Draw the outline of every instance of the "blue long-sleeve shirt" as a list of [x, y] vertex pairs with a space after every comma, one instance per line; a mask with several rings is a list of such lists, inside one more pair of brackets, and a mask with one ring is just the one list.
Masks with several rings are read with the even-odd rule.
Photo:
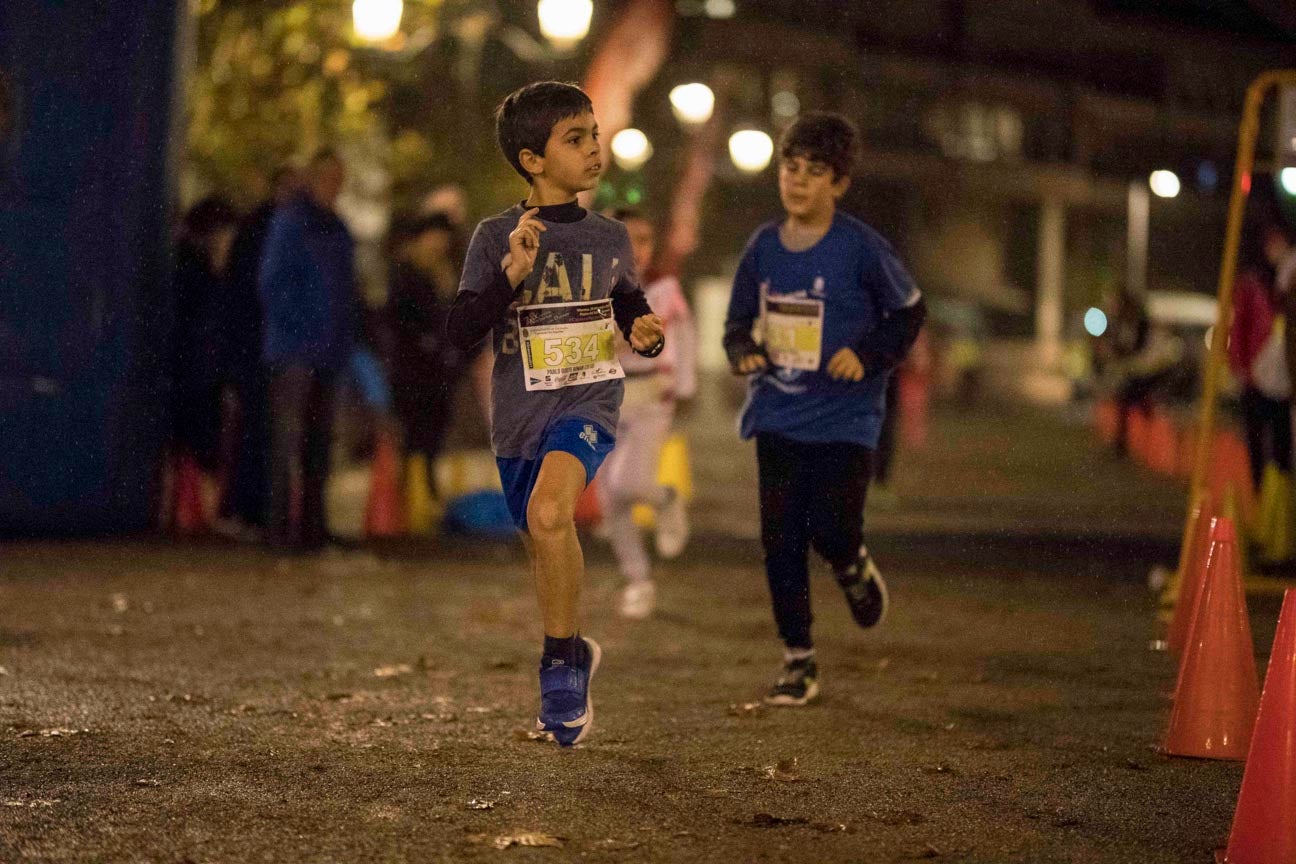
[[346, 367], [353, 349], [358, 312], [358, 302], [354, 266], [354, 243], [343, 221], [333, 212], [302, 196], [281, 207], [272, 218], [262, 257], [259, 278], [260, 298], [264, 313], [263, 361], [270, 366], [299, 365], [335, 371]]
[[[726, 323], [725, 346], [732, 360], [759, 349], [751, 335], [764, 310], [762, 299], [797, 298], [822, 304], [821, 350], [818, 370], [790, 369], [773, 365], [750, 378], [739, 430], [744, 438], [767, 432], [807, 443], [843, 442], [876, 448], [885, 409], [885, 387], [892, 366], [905, 356], [922, 321], [922, 295], [888, 242], [864, 223], [838, 211], [827, 234], [810, 249], [794, 252], [785, 248], [779, 238], [777, 221], [763, 225], [751, 238], [735, 276]], [[866, 364], [866, 376], [859, 382], [835, 380], [825, 372], [830, 359], [843, 347], [850, 347]]]

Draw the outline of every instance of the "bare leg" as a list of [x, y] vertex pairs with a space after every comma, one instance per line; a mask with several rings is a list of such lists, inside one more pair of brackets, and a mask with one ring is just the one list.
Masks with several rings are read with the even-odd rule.
[[574, 455], [554, 450], [545, 456], [528, 504], [527, 519], [531, 544], [533, 566], [545, 635], [557, 638], [571, 637], [577, 632], [580, 591], [584, 573], [583, 557], [576, 531], [574, 516], [576, 503], [587, 482], [585, 467]]

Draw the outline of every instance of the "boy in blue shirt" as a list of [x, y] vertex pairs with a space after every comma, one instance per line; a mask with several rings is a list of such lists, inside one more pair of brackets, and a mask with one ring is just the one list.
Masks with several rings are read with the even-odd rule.
[[922, 296], [888, 242], [864, 223], [837, 210], [837, 202], [848, 189], [858, 137], [853, 125], [840, 115], [819, 112], [803, 115], [787, 130], [780, 143], [779, 192], [787, 216], [760, 227], [750, 239], [734, 280], [723, 341], [733, 371], [750, 377], [740, 425], [741, 437], [757, 439], [762, 543], [775, 620], [785, 647], [784, 668], [764, 700], [771, 705], [803, 706], [818, 696], [819, 686], [812, 638], [807, 557], [811, 546], [830, 563], [859, 627], [871, 627], [881, 623], [889, 604], [884, 580], [861, 540], [864, 505], [883, 415], [886, 380], [911, 347], [926, 314]]
[[550, 81], [526, 85], [506, 98], [496, 113], [497, 137], [505, 158], [531, 186], [527, 200], [479, 224], [469, 246], [459, 290], [447, 318], [447, 336], [460, 350], [467, 350], [493, 329], [495, 358], [492, 382], [492, 444], [509, 509], [527, 547], [543, 619], [544, 645], [540, 671], [541, 705], [537, 725], [565, 747], [581, 741], [592, 727], [591, 679], [600, 662], [600, 646], [578, 633], [578, 603], [585, 568], [574, 522], [575, 503], [613, 447], [625, 376], [615, 357], [615, 327], [637, 353], [655, 357], [664, 347], [664, 329], [641, 292], [627, 229], [620, 222], [580, 208], [576, 195], [595, 187], [603, 166], [598, 130], [589, 98], [576, 86]]

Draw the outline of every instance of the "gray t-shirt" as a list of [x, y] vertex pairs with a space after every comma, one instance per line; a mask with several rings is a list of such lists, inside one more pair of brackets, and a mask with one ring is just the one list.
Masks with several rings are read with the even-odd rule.
[[[628, 234], [622, 223], [587, 210], [582, 219], [569, 223], [542, 220], [547, 230], [542, 232], [535, 267], [518, 288], [507, 315], [493, 326], [494, 364], [492, 386], [492, 446], [497, 457], [534, 459], [551, 424], [566, 417], [578, 417], [598, 424], [610, 434], [615, 433], [623, 392], [622, 380], [617, 379], [550, 390], [526, 391], [520, 352], [516, 308], [527, 305], [607, 299], [615, 293], [639, 291]], [[508, 248], [508, 237], [526, 210], [518, 205], [480, 223], [471, 239], [458, 292], [476, 294], [485, 291], [501, 270]]]

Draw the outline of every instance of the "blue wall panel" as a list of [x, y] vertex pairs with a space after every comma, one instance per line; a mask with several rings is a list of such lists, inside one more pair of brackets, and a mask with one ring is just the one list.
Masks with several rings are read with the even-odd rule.
[[148, 528], [156, 497], [159, 460], [166, 427], [166, 380], [161, 360], [169, 325], [168, 250], [169, 152], [181, 0], [4, 0], [0, 5], [0, 185], [0, 534], [113, 532]]

